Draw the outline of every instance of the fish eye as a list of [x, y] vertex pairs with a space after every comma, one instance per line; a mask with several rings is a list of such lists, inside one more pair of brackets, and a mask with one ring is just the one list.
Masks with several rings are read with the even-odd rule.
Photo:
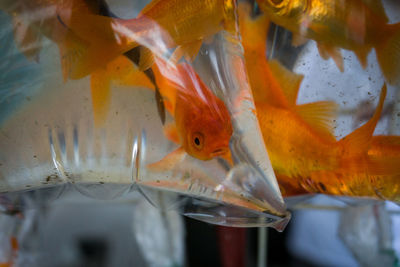
[[194, 133], [192, 138], [193, 142], [194, 145], [196, 149], [201, 150], [203, 148], [204, 142], [204, 138], [203, 134], [202, 134], [198, 132], [197, 132], [195, 133]]

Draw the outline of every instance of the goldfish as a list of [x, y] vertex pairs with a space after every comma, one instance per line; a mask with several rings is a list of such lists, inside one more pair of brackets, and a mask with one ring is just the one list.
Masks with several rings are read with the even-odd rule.
[[170, 105], [169, 112], [174, 115], [175, 123], [167, 126], [165, 132], [167, 137], [171, 140], [182, 145], [174, 152], [174, 157], [180, 157], [185, 152], [191, 156], [201, 160], [209, 160], [216, 157], [221, 157], [231, 162], [229, 143], [233, 130], [229, 112], [223, 101], [216, 96], [204, 83], [190, 65], [186, 63], [168, 65], [164, 60], [157, 59], [157, 67], [155, 73], [156, 77], [162, 75], [164, 79], [157, 79], [162, 81], [160, 84], [160, 91]]
[[[284, 196], [312, 193], [321, 193], [338, 195], [367, 196], [382, 198], [377, 192], [377, 186], [384, 186], [388, 191], [398, 193], [396, 180], [400, 174], [400, 162], [399, 137], [381, 136], [372, 136], [382, 111], [386, 94], [386, 84], [382, 88], [379, 103], [371, 119], [366, 123], [339, 141], [333, 134], [333, 120], [336, 113], [337, 105], [330, 101], [323, 101], [299, 105], [295, 103], [302, 77], [293, 73], [286, 69], [275, 60], [267, 61], [265, 53], [266, 49], [266, 33], [268, 21], [261, 17], [250, 19], [247, 6], [239, 6], [239, 22], [246, 65], [253, 65], [252, 68], [259, 68], [248, 73], [255, 103], [257, 116], [264, 140], [271, 162]], [[261, 81], [254, 75], [262, 72], [267, 74], [263, 76], [266, 81]], [[383, 193], [387, 199], [395, 200], [394, 196]], [[288, 80], [297, 80], [297, 83], [287, 83]], [[262, 85], [258, 87], [252, 87], [256, 84]]]
[[109, 17], [91, 13], [75, 12], [68, 10], [59, 9], [58, 14], [61, 21], [73, 32], [87, 42], [87, 48], [65, 71], [71, 79], [83, 77], [99, 66], [103, 66], [112, 59], [140, 45], [140, 57], [139, 66], [141, 70], [148, 69], [154, 62], [154, 53], [161, 55], [171, 48], [175, 48], [172, 58], [176, 61], [183, 56], [189, 59], [196, 56], [203, 41], [207, 40], [221, 30], [235, 31], [235, 17], [234, 12], [235, 4], [233, 0], [198, 1], [194, 0], [152, 0], [140, 13], [135, 19], [122, 19]]
[[272, 22], [285, 28], [293, 33], [293, 44], [298, 45], [303, 43], [308, 39], [314, 39], [317, 43], [320, 54], [325, 60], [331, 56], [341, 71], [344, 71], [343, 62], [339, 48], [354, 51], [364, 69], [367, 65], [367, 56], [373, 47], [376, 52], [378, 61], [388, 84], [397, 84], [400, 80], [400, 23], [392, 24], [388, 24], [388, 19], [380, 0], [339, 0], [335, 1], [327, 0], [257, 0], [259, 7], [268, 17]]
[[[201, 160], [208, 160], [218, 157], [231, 161], [229, 143], [233, 130], [229, 112], [223, 101], [216, 96], [204, 83], [192, 67], [186, 63], [172, 63], [156, 56], [154, 66], [152, 67], [161, 94], [165, 102], [166, 110], [174, 117], [174, 122], [164, 126], [164, 133], [169, 140], [179, 145], [179, 148], [169, 154], [158, 162], [149, 165], [150, 169], [157, 170], [170, 169], [187, 154]], [[121, 55], [109, 63], [102, 73], [98, 73], [99, 77], [94, 80], [100, 83], [91, 87], [95, 90], [102, 86], [108, 87], [112, 84], [118, 84], [124, 86], [143, 86], [154, 90], [154, 84], [129, 60]], [[104, 94], [93, 100], [97, 110], [101, 110], [105, 112], [104, 107], [109, 100], [110, 95]], [[104, 112], [94, 116], [101, 116], [105, 116]]]

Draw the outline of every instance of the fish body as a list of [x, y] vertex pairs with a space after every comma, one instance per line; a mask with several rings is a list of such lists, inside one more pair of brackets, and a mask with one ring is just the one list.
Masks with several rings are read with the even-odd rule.
[[374, 197], [380, 199], [388, 200], [400, 202], [400, 173], [398, 169], [400, 162], [400, 136], [373, 136], [367, 153], [369, 158], [376, 162], [379, 161], [386, 162], [380, 166], [386, 166], [388, 169], [382, 169], [377, 173], [370, 169], [370, 166], [366, 165], [363, 170], [355, 171], [348, 168], [339, 168], [332, 171], [326, 170], [313, 173], [308, 180], [304, 179], [299, 179], [299, 184], [309, 192], [362, 197]]
[[[271, 162], [284, 196], [289, 196], [310, 193], [321, 193], [337, 195], [358, 196], [365, 196], [399, 201], [400, 194], [398, 183], [400, 175], [400, 139], [396, 136], [372, 136], [381, 113], [386, 93], [386, 86], [383, 86], [379, 102], [374, 114], [368, 122], [340, 140], [336, 140], [331, 123], [335, 117], [336, 104], [328, 101], [317, 102], [300, 105], [296, 104], [297, 92], [302, 78], [286, 70], [275, 60], [267, 61], [265, 55], [266, 45], [265, 41], [266, 35], [260, 35], [257, 31], [266, 27], [266, 22], [259, 18], [251, 19], [244, 6], [239, 6], [240, 26], [246, 64], [252, 64], [254, 68], [260, 68], [248, 73], [255, 101], [257, 117]], [[254, 73], [268, 73], [264, 76], [264, 86], [254, 77]], [[285, 81], [291, 80], [300, 79], [296, 86]], [[253, 84], [262, 85], [254, 88]], [[253, 36], [264, 36], [255, 38]]]
[[326, 59], [332, 56], [339, 68], [343, 71], [343, 61], [338, 48], [342, 48], [353, 51], [359, 59], [363, 67], [367, 66], [367, 56], [372, 48], [376, 49], [378, 60], [382, 70], [388, 82], [393, 84], [400, 81], [400, 63], [396, 63], [400, 60], [400, 23], [396, 24], [389, 24], [383, 6], [379, 0], [339, 0], [335, 1], [325, 0], [284, 0], [280, 1], [268, 0], [257, 0], [262, 11], [266, 13], [273, 22], [291, 31], [294, 35], [294, 43], [298, 44], [302, 43], [302, 39], [312, 39], [317, 41], [319, 50], [322, 57]]
[[339, 159], [340, 149], [337, 145], [336, 140], [332, 138], [327, 138], [322, 136], [305, 122], [302, 118], [292, 111], [288, 109], [278, 108], [271, 105], [256, 102], [257, 116], [273, 168], [278, 173], [292, 177], [301, 176], [310, 176], [312, 171], [327, 169], [333, 169], [339, 165]]

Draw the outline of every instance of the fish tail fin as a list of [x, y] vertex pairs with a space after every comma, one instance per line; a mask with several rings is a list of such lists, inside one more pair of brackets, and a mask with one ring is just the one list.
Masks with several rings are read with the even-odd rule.
[[370, 120], [360, 127], [339, 141], [339, 143], [343, 148], [346, 156], [362, 153], [366, 153], [370, 146], [372, 141], [372, 137], [376, 126], [379, 120], [380, 116], [382, 112], [384, 101], [386, 96], [387, 90], [386, 84], [384, 84], [381, 90], [379, 102], [377, 107], [373, 116]]
[[392, 24], [386, 25], [387, 32], [386, 36], [381, 43], [378, 44], [375, 48], [378, 60], [384, 76], [386, 80], [389, 84], [396, 85], [400, 84], [400, 23]]
[[58, 45], [60, 56], [62, 74], [64, 82], [66, 82], [68, 78], [73, 79], [79, 79], [87, 75], [92, 72], [91, 65], [87, 60], [83, 60], [88, 54], [88, 47], [86, 43], [75, 36], [70, 32], [68, 32], [63, 41], [59, 42]]

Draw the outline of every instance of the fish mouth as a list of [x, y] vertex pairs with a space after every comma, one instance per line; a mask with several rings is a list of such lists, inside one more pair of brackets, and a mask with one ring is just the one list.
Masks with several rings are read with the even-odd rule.
[[229, 151], [225, 148], [219, 148], [215, 150], [210, 154], [214, 157], [220, 156], [223, 155], [224, 155]]

